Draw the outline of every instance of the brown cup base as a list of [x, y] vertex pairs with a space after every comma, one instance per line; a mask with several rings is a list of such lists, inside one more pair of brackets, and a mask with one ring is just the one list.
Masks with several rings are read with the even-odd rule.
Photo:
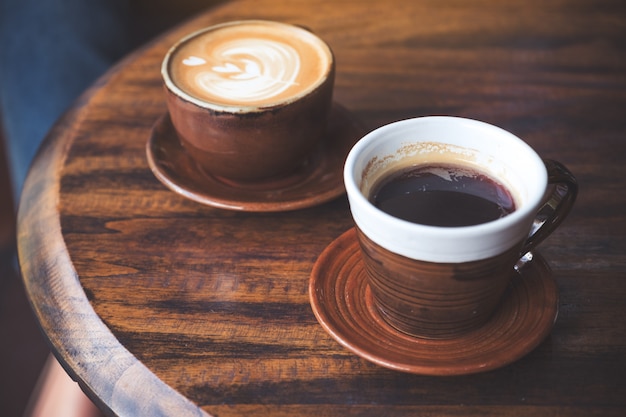
[[221, 176], [214, 175], [198, 165], [198, 168], [203, 174], [211, 177], [223, 184], [229, 187], [245, 190], [253, 190], [258, 191], [284, 189], [296, 185], [300, 183], [310, 176], [316, 165], [314, 161], [320, 158], [319, 154], [310, 157], [294, 170], [279, 175], [253, 180], [246, 180], [232, 179]]
[[357, 233], [365, 266], [374, 298], [381, 315], [391, 326], [409, 335], [427, 338], [454, 338], [477, 328], [485, 323], [497, 308], [510, 281], [515, 273], [514, 266], [519, 258], [519, 248], [520, 244], [495, 257], [477, 261], [458, 263], [438, 263], [415, 260], [391, 252], [374, 243], [357, 228]]
[[388, 313], [382, 308], [378, 304], [374, 299], [374, 295], [372, 295], [373, 304], [379, 316], [390, 326], [408, 336], [423, 339], [437, 340], [454, 339], [461, 337], [478, 329], [488, 322], [492, 314], [485, 315], [479, 319], [469, 320], [465, 323], [456, 323], [452, 326], [448, 326], [440, 323], [425, 323], [419, 326], [414, 323], [408, 325], [397, 321]]
[[509, 282], [501, 303], [484, 325], [453, 338], [443, 339], [432, 339], [413, 337], [390, 326], [381, 316], [375, 305], [356, 235], [355, 229], [350, 229], [327, 246], [315, 263], [310, 277], [309, 294], [312, 309], [318, 321], [328, 334], [343, 346], [362, 358], [389, 369], [425, 375], [462, 375], [488, 371], [510, 364], [532, 351], [550, 334], [558, 312], [558, 290], [549, 267], [543, 258], [536, 252], [533, 259], [515, 273]]
[[208, 206], [238, 211], [261, 212], [279, 212], [305, 208], [325, 203], [345, 193], [342, 174], [345, 158], [351, 148], [366, 132], [361, 123], [350, 111], [338, 103], [333, 104], [327, 132], [313, 156], [290, 175], [257, 182], [245, 182], [220, 179], [201, 170], [182, 146], [168, 114], [164, 114], [156, 121], [146, 144], [146, 154], [149, 166], [155, 177], [171, 190], [186, 198]]

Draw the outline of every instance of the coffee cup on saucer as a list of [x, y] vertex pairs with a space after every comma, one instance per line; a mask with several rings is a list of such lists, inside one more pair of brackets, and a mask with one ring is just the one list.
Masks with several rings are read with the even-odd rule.
[[434, 116], [399, 121], [379, 128], [366, 135], [350, 151], [344, 167], [344, 180], [373, 302], [381, 317], [395, 329], [415, 337], [442, 339], [458, 337], [485, 324], [498, 307], [515, 272], [530, 257], [532, 249], [556, 229], [571, 209], [577, 194], [577, 182], [569, 170], [559, 162], [541, 159], [529, 145], [509, 132], [483, 122], [456, 117]]
[[163, 60], [161, 71], [165, 86], [169, 114], [182, 146], [193, 160], [204, 172], [230, 184], [262, 182], [272, 181], [288, 175], [305, 164], [318, 145], [325, 132], [332, 103], [335, 69], [333, 53], [325, 42], [310, 31], [298, 26], [278, 22], [258, 20], [245, 20], [215, 25], [186, 36], [170, 49]]

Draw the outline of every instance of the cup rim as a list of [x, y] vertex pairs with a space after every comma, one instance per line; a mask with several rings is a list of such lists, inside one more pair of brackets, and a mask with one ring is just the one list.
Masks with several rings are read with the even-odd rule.
[[[509, 132], [496, 126], [477, 120], [453, 116], [423, 116], [397, 121], [380, 127], [367, 134], [356, 143], [348, 154], [344, 167], [344, 182], [348, 196], [351, 210], [355, 223], [370, 239], [388, 250], [413, 259], [437, 262], [463, 262], [482, 259], [502, 253], [525, 239], [530, 231], [530, 227], [543, 197], [547, 184], [547, 171], [542, 160], [526, 142]], [[373, 144], [397, 129], [405, 127], [414, 127], [420, 124], [433, 121], [437, 123], [462, 123], [472, 127], [491, 130], [493, 135], [499, 135], [524, 150], [535, 161], [540, 181], [523, 205], [508, 215], [489, 222], [469, 226], [449, 227], [427, 225], [415, 223], [395, 217], [374, 206], [363, 193], [359, 186], [361, 172], [355, 172], [357, 162], [361, 162], [364, 154]], [[393, 237], [386, 236], [395, 233], [418, 236], [421, 241], [433, 243], [428, 255], [416, 255], [412, 249], [394, 241]], [[473, 248], [470, 252], [454, 251], [447, 253], [449, 246], [462, 242], [477, 242], [479, 247]], [[481, 248], [480, 239], [486, 236], [494, 236], [498, 241]], [[371, 228], [362, 219], [366, 216], [377, 221], [377, 225]], [[500, 233], [504, 230], [511, 230], [506, 236]]]
[[[245, 19], [225, 22], [205, 27], [185, 35], [171, 46], [163, 58], [161, 65], [161, 75], [167, 90], [178, 97], [199, 107], [215, 111], [234, 113], [256, 113], [287, 105], [303, 98], [315, 91], [322, 85], [327, 82], [333, 70], [335, 64], [335, 60], [333, 52], [328, 43], [311, 31], [301, 26], [288, 23], [270, 20], [258, 19]], [[203, 100], [188, 93], [176, 85], [170, 75], [169, 66], [172, 56], [181, 45], [207, 32], [216, 30], [225, 27], [240, 25], [241, 24], [279, 25], [317, 40], [322, 48], [327, 52], [329, 60], [329, 64], [324, 74], [314, 83], [304, 90], [295, 95], [291, 96], [268, 105], [251, 105], [221, 104]]]

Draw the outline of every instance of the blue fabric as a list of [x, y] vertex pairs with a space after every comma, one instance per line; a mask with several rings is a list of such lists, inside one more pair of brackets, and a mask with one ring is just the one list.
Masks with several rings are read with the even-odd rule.
[[0, 0], [0, 112], [8, 149], [9, 163], [16, 197], [20, 192], [31, 161], [44, 137], [54, 123], [78, 96], [129, 49], [129, 2], [125, 0]]

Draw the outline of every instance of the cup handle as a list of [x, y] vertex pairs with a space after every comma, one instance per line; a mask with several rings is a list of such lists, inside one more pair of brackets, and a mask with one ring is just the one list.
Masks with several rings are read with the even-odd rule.
[[537, 213], [528, 237], [524, 244], [520, 253], [524, 257], [555, 230], [567, 216], [571, 209], [574, 203], [578, 193], [578, 184], [576, 179], [572, 173], [562, 164], [556, 161], [548, 159], [543, 159], [548, 173], [548, 184], [549, 186], [545, 201]]

